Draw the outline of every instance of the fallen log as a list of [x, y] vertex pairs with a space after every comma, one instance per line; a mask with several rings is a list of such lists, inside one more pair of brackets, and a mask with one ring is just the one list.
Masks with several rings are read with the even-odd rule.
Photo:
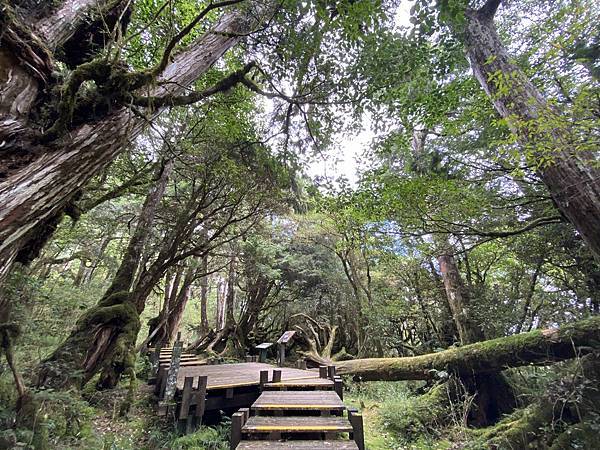
[[338, 374], [352, 374], [356, 378], [367, 381], [390, 380], [425, 380], [438, 378], [442, 372], [465, 375], [492, 373], [508, 368], [529, 365], [544, 365], [554, 362], [570, 359], [600, 348], [600, 317], [594, 317], [565, 325], [560, 328], [538, 330], [457, 347], [435, 353], [411, 357], [381, 358], [371, 358], [337, 362], [336, 366]]

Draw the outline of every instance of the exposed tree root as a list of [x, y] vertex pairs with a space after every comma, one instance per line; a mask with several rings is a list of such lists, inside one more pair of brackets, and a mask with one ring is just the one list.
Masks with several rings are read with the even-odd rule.
[[600, 379], [600, 361], [596, 355], [592, 354], [574, 362], [571, 366], [576, 369], [576, 373], [568, 383], [561, 384], [548, 395], [538, 399], [527, 407], [515, 411], [504, 418], [494, 426], [476, 432], [477, 438], [469, 448], [476, 449], [482, 448], [503, 449], [548, 448], [557, 450], [574, 448], [591, 449], [597, 448], [597, 430], [600, 413], [600, 392], [597, 387]]

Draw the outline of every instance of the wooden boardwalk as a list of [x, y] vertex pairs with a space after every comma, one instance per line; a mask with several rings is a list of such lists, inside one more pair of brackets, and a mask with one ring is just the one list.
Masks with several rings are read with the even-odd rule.
[[175, 347], [155, 353], [156, 386], [155, 391], [159, 399], [159, 414], [174, 416], [179, 429], [190, 433], [200, 424], [205, 413], [209, 411], [237, 411], [232, 417], [232, 429], [231, 448], [240, 450], [263, 449], [335, 449], [346, 450], [353, 449], [364, 450], [364, 439], [362, 429], [362, 418], [356, 411], [348, 410], [344, 404], [341, 378], [337, 377], [333, 366], [321, 367], [317, 370], [277, 367], [265, 363], [253, 362], [229, 364], [208, 364], [194, 355], [182, 353], [182, 343], [176, 343]]
[[207, 365], [199, 366], [181, 367], [178, 375], [177, 384], [178, 389], [182, 389], [186, 377], [199, 377], [208, 376], [207, 390], [212, 390], [253, 386], [260, 386], [260, 371], [267, 371], [269, 379], [273, 379], [273, 370], [281, 370], [281, 382], [287, 382], [313, 380], [319, 380], [319, 374], [313, 371], [290, 368], [280, 368], [264, 363], [237, 363], [235, 364]]
[[[260, 386], [264, 390], [250, 408], [242, 408], [232, 416], [231, 450], [278, 449], [318, 450], [323, 449], [364, 450], [364, 439], [362, 417], [357, 411], [346, 408], [342, 400], [341, 381], [335, 375], [335, 369], [332, 367], [320, 369], [320, 375], [331, 376], [335, 379], [313, 378], [300, 382], [292, 381], [288, 382], [284, 381], [266, 383]], [[330, 390], [333, 383], [334, 390]]]

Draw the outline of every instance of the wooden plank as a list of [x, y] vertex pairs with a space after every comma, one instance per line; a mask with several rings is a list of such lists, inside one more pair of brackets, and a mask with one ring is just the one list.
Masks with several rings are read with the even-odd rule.
[[251, 408], [256, 411], [271, 410], [308, 410], [331, 411], [341, 411], [345, 410], [345, 406], [336, 393], [332, 391], [264, 391], [254, 403]]
[[351, 432], [353, 429], [349, 421], [345, 418], [329, 417], [283, 417], [251, 416], [242, 429], [242, 432], [251, 434], [277, 432], [286, 433], [304, 433], [327, 432]]
[[[183, 389], [184, 380], [186, 376], [208, 376], [208, 384], [207, 388], [209, 391], [213, 390], [260, 385], [260, 374], [261, 370], [266, 370], [270, 376], [276, 368], [268, 364], [258, 363], [248, 363], [226, 364], [217, 366], [205, 365], [185, 366], [182, 362], [182, 366], [179, 372], [178, 385], [178, 389]], [[316, 372], [291, 368], [281, 368], [282, 377], [282, 381], [294, 379], [314, 379], [319, 377]]]
[[[180, 367], [191, 367], [205, 365], [208, 363], [204, 360], [194, 360], [180, 361]], [[168, 368], [170, 364], [170, 362], [165, 363], [161, 362], [160, 367]]]
[[307, 378], [305, 379], [301, 379], [287, 380], [276, 383], [268, 383], [263, 386], [267, 389], [284, 389], [282, 388], [291, 389], [311, 388], [328, 389], [334, 389], [335, 385], [334, 381], [326, 379], [316, 378]]
[[337, 440], [325, 441], [318, 441], [298, 440], [286, 441], [282, 442], [278, 441], [270, 441], [255, 440], [251, 441], [243, 441], [235, 448], [238, 450], [260, 450], [264, 449], [275, 450], [357, 450], [358, 448], [354, 441]]

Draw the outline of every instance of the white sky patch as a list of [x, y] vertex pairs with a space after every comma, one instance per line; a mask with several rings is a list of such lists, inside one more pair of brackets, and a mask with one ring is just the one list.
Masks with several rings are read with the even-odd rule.
[[[327, 155], [316, 156], [310, 160], [306, 168], [306, 174], [314, 179], [324, 179], [330, 181], [335, 185], [335, 181], [341, 178], [347, 179], [351, 187], [355, 187], [358, 181], [361, 169], [360, 160], [370, 146], [375, 135], [372, 131], [372, 120], [366, 113], [362, 120], [362, 128], [358, 133], [341, 135], [336, 139], [340, 142], [330, 150]], [[412, 27], [410, 23], [410, 8], [414, 5], [414, 1], [402, 1], [399, 6], [395, 15], [394, 21], [398, 31]]]
[[329, 151], [330, 155], [316, 156], [309, 163], [306, 170], [306, 174], [314, 179], [319, 178], [329, 180], [335, 184], [335, 181], [341, 178], [346, 178], [352, 187], [356, 186], [360, 171], [359, 159], [369, 147], [374, 136], [370, 128], [370, 124], [367, 120], [363, 120], [363, 128], [360, 132], [355, 134], [342, 136], [335, 150]]

